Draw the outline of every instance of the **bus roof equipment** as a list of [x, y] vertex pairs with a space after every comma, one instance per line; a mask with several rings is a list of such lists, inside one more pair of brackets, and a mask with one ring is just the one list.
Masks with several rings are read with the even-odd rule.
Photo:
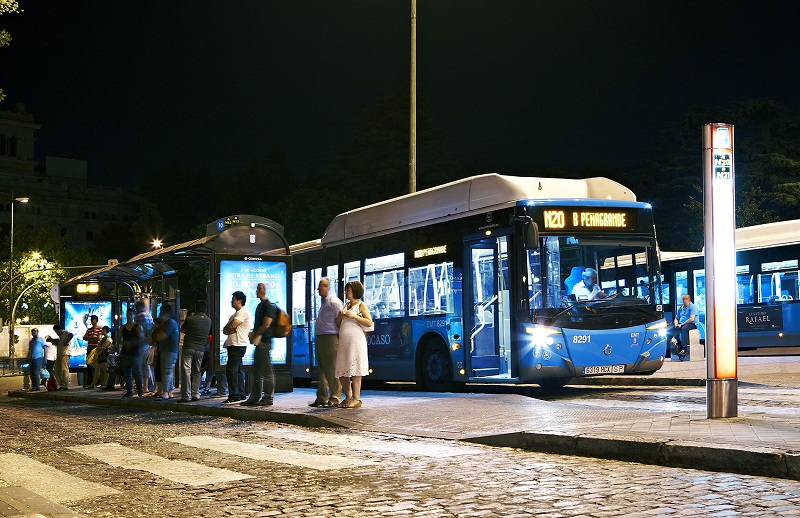
[[608, 178], [569, 179], [507, 176], [491, 173], [467, 178], [349, 211], [336, 216], [328, 226], [321, 240], [321, 245], [376, 235], [385, 232], [464, 217], [469, 214], [486, 212], [511, 206], [521, 200], [550, 199], [595, 199], [636, 201], [636, 195], [626, 187]]

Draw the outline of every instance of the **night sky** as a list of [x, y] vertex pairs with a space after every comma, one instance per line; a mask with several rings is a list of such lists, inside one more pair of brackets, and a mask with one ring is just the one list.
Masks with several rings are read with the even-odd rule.
[[[171, 163], [212, 166], [222, 171], [263, 158], [275, 147], [286, 152], [294, 169], [324, 168], [352, 136], [359, 113], [409, 84], [410, 0], [156, 0], [19, 0], [24, 13], [0, 16], [0, 26], [12, 32], [12, 46], [0, 49], [0, 86], [8, 96], [0, 111], [22, 101], [42, 129], [37, 134], [37, 160], [49, 155], [87, 160], [93, 183], [134, 185], [137, 174]], [[768, 97], [800, 110], [800, 34], [800, 1], [650, 1], [418, 0], [418, 92], [460, 164], [486, 163], [495, 171], [618, 167], [635, 164], [663, 128], [693, 106], [725, 106], [743, 99]]]

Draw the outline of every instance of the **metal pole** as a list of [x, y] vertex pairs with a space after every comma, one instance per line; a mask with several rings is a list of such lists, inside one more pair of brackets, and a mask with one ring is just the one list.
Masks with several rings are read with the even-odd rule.
[[14, 211], [15, 199], [14, 194], [12, 191], [11, 202], [11, 212], [10, 235], [10, 260], [9, 269], [10, 279], [9, 283], [10, 287], [9, 304], [9, 360], [10, 366], [13, 372], [14, 354], [14, 333], [13, 312], [12, 307], [14, 302], [13, 285], [14, 276], [13, 271], [14, 227]]
[[[10, 289], [9, 310], [13, 312], [11, 307], [14, 303], [13, 290], [13, 278], [14, 280], [13, 269], [14, 217], [14, 209], [15, 201], [19, 201], [21, 203], [27, 203], [30, 198], [24, 197], [15, 198], [14, 194], [12, 191], [11, 208], [10, 255]], [[9, 360], [13, 370], [14, 358], [14, 320], [12, 315], [9, 324]]]
[[409, 193], [416, 193], [416, 93], [416, 34], [417, 4], [416, 0], [411, 0], [411, 50], [410, 91], [410, 134], [409, 157]]

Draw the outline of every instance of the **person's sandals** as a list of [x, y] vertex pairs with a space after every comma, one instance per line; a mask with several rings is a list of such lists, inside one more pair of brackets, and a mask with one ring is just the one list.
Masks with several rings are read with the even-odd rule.
[[337, 406], [339, 408], [348, 408], [348, 403], [349, 405], [350, 399], [345, 398], [347, 399], [342, 400]]
[[350, 399], [348, 403], [345, 408], [351, 409], [356, 408], [358, 408], [362, 406], [362, 401], [359, 399]]

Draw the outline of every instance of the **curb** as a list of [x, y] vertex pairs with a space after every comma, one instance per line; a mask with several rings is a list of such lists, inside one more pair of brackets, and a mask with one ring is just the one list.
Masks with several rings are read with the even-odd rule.
[[211, 406], [199, 404], [155, 401], [150, 398], [95, 398], [76, 396], [65, 396], [56, 392], [47, 392], [47, 397], [41, 397], [36, 393], [21, 391], [9, 391], [7, 396], [33, 400], [52, 401], [134, 409], [164, 411], [163, 410], [203, 416], [226, 417], [244, 421], [262, 421], [316, 428], [346, 428], [348, 427], [313, 415], [292, 413], [273, 410], [262, 410], [268, 407], [251, 408], [235, 406]]
[[770, 448], [759, 448], [741, 449], [716, 445], [712, 446], [689, 441], [659, 440], [601, 435], [578, 435], [574, 436], [532, 432], [514, 432], [500, 435], [466, 437], [464, 441], [491, 446], [516, 448], [535, 452], [609, 459], [670, 467], [694, 469], [768, 477], [800, 480], [800, 453], [790, 453]]
[[229, 406], [209, 406], [204, 404], [151, 401], [147, 398], [98, 398], [62, 395], [57, 392], [34, 393], [22, 391], [9, 391], [7, 396], [32, 400], [55, 401], [144, 410], [170, 411], [203, 416], [226, 417], [244, 421], [261, 421], [293, 425], [311, 428], [337, 428], [396, 433], [404, 435], [462, 441], [496, 447], [507, 447], [542, 453], [588, 457], [646, 464], [757, 476], [800, 480], [800, 452], [789, 452], [767, 447], [740, 448], [723, 445], [709, 445], [698, 442], [668, 439], [664, 440], [625, 436], [580, 434], [570, 435], [543, 432], [521, 431], [488, 435], [475, 435], [457, 436], [420, 432], [406, 429], [396, 432], [383, 428], [352, 422], [339, 416], [329, 415], [323, 417], [311, 414], [287, 412], [272, 409]]

